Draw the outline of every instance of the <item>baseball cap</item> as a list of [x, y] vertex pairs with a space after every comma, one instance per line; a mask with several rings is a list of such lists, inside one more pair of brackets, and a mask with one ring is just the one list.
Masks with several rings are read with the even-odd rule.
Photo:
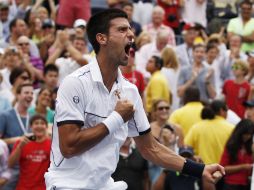
[[9, 3], [7, 1], [4, 1], [0, 2], [0, 10], [3, 9], [8, 9], [9, 7]]
[[55, 24], [53, 20], [49, 19], [45, 19], [43, 22], [42, 27], [43, 29], [47, 28], [51, 28], [55, 26]]
[[86, 27], [87, 22], [83, 19], [79, 19], [75, 20], [75, 21], [73, 25], [74, 28], [81, 27]]
[[182, 147], [180, 147], [179, 150], [179, 155], [183, 156], [184, 157], [190, 157], [194, 156], [194, 152], [192, 147], [186, 146]]
[[242, 104], [246, 107], [254, 107], [254, 98], [253, 100], [247, 101], [246, 101]]

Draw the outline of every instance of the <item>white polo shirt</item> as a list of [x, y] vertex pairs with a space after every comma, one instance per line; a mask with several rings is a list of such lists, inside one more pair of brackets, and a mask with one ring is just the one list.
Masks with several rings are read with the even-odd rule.
[[[95, 57], [91, 63], [82, 67], [70, 75], [65, 78], [60, 86], [57, 96], [56, 110], [55, 114], [53, 130], [52, 145], [51, 162], [49, 170], [45, 175], [46, 184], [48, 189], [53, 186], [62, 189], [97, 189], [95, 190], [105, 189], [105, 186], [112, 186], [113, 181], [110, 175], [115, 171], [119, 157], [119, 151], [121, 146], [127, 137], [133, 137], [148, 133], [151, 129], [145, 113], [139, 93], [135, 85], [124, 79], [119, 69], [118, 77], [112, 88], [111, 92], [108, 91], [103, 82], [100, 70]], [[100, 123], [108, 117], [114, 109], [118, 99], [115, 92], [120, 91], [121, 98], [130, 100], [134, 105], [135, 110], [134, 117], [122, 126], [114, 133], [107, 136], [98, 144], [89, 150], [81, 154], [68, 159], [64, 158], [60, 151], [59, 146], [58, 127], [61, 127], [61, 124], [74, 123], [78, 124], [82, 128], [90, 128]]]

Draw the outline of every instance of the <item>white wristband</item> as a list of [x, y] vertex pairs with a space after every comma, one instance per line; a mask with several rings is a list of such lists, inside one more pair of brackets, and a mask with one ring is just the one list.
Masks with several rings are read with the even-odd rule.
[[120, 126], [124, 124], [124, 120], [123, 119], [119, 113], [115, 111], [114, 111], [103, 121], [101, 122], [104, 123], [108, 129], [110, 134], [114, 133], [117, 129], [119, 129]]

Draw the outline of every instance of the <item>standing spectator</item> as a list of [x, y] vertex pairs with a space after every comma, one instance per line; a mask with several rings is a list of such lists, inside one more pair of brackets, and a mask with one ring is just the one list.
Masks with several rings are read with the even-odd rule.
[[214, 73], [213, 69], [205, 65], [203, 61], [204, 61], [205, 55], [205, 46], [201, 45], [202, 44], [198, 44], [193, 47], [193, 64], [181, 68], [179, 76], [178, 85], [178, 93], [179, 97], [182, 97], [188, 87], [194, 85], [192, 86], [197, 86], [200, 92], [200, 96], [202, 101], [207, 101], [216, 97], [216, 94], [214, 80]]
[[9, 167], [14, 167], [18, 162], [20, 166], [20, 175], [16, 189], [17, 190], [29, 190], [27, 189], [45, 190], [46, 188], [45, 184], [44, 175], [48, 168], [50, 164], [50, 153], [51, 141], [47, 134], [47, 121], [42, 115], [36, 115], [31, 118], [30, 122], [30, 126], [32, 130], [34, 136], [23, 136], [20, 140], [15, 143], [13, 150], [9, 158], [8, 163]]
[[253, 50], [254, 46], [254, 18], [250, 17], [252, 16], [252, 2], [249, 0], [243, 0], [240, 4], [241, 13], [239, 16], [239, 17], [231, 19], [229, 22], [227, 29], [228, 33], [228, 37], [229, 41], [231, 37], [234, 33], [241, 36], [242, 43], [243, 41], [241, 48], [242, 51], [245, 52]]
[[128, 16], [128, 18], [129, 22], [134, 34], [135, 34], [136, 37], [140, 35], [139, 34], [142, 32], [142, 28], [140, 24], [134, 21], [133, 22], [132, 16], [133, 18], [133, 3], [129, 2], [124, 3], [122, 5], [122, 9]]
[[177, 94], [177, 82], [179, 74], [180, 69], [179, 68], [179, 61], [173, 49], [169, 47], [165, 47], [162, 52], [161, 55], [162, 60], [163, 58], [163, 63], [164, 63], [163, 67], [161, 70], [161, 71], [165, 76], [167, 78], [168, 86], [169, 84], [169, 89], [171, 89], [172, 100], [171, 103], [171, 110], [173, 111], [179, 107], [180, 100]]
[[175, 34], [179, 34], [181, 33], [179, 27], [181, 19], [181, 14], [180, 16], [182, 6], [184, 5], [184, 0], [157, 0], [159, 6], [161, 6], [164, 10], [165, 11], [164, 24], [174, 29]]
[[244, 119], [238, 123], [235, 128], [227, 142], [224, 152], [221, 158], [221, 163], [225, 168], [226, 173], [224, 181], [225, 181], [225, 185], [223, 190], [239, 190], [237, 189], [245, 190], [249, 190], [249, 177], [251, 173], [253, 165], [252, 151], [251, 146], [252, 148], [252, 140], [254, 132], [254, 125], [252, 121], [247, 119]]
[[196, 38], [196, 33], [194, 25], [190, 24], [185, 24], [183, 29], [182, 34], [184, 39], [184, 43], [175, 47], [177, 48], [175, 49], [177, 57], [178, 57], [181, 67], [182, 66], [192, 65], [193, 61], [193, 51], [192, 51], [195, 38]]
[[[188, 134], [184, 140], [185, 144], [194, 148], [194, 151], [196, 155], [201, 157], [205, 164], [219, 162], [226, 142], [230, 135], [233, 129], [233, 125], [226, 121], [227, 109], [225, 102], [219, 100], [215, 100], [208, 106], [204, 107], [201, 113], [201, 121], [193, 125]], [[214, 184], [204, 182], [203, 185], [204, 189], [215, 190]]]
[[248, 66], [246, 62], [239, 60], [237, 60], [232, 67], [232, 68], [235, 78], [234, 80], [226, 80], [223, 86], [223, 94], [225, 95], [225, 99], [227, 104], [229, 108], [235, 112], [240, 118], [244, 118], [245, 107], [244, 109], [243, 103], [249, 99], [250, 93], [250, 85], [245, 78], [245, 77], [248, 73]]
[[133, 0], [134, 4], [134, 9], [133, 20], [141, 24], [142, 26], [147, 24], [151, 21], [152, 15], [152, 11], [154, 7], [154, 4], [155, 0]]
[[135, 69], [135, 61], [134, 63], [135, 57], [135, 50], [133, 49], [131, 50], [133, 55], [130, 56], [128, 60], [128, 65], [126, 66], [120, 66], [120, 68], [124, 77], [129, 80], [129, 81], [137, 86], [139, 93], [143, 100], [144, 95], [145, 85], [144, 77], [143, 77], [142, 73], [141, 73]]
[[182, 18], [185, 23], [198, 23], [202, 25], [204, 27], [206, 27], [207, 23], [206, 14], [206, 10], [207, 0], [187, 0], [189, 1], [185, 1], [182, 13]]
[[[90, 18], [91, 14], [90, 1], [86, 0], [79, 0], [73, 1], [71, 4], [69, 0], [61, 0], [59, 3], [59, 8], [56, 21], [57, 24], [62, 27], [72, 27], [75, 20], [80, 18], [86, 20], [86, 21]], [[66, 16], [67, 15], [69, 16]]]
[[121, 146], [120, 151], [119, 161], [117, 165], [116, 171], [112, 174], [112, 178], [116, 181], [120, 181], [122, 180], [126, 182], [128, 186], [127, 190], [149, 190], [150, 185], [148, 173], [148, 164], [147, 162], [141, 155], [138, 151], [132, 138], [128, 137], [125, 141], [123, 145]]
[[[29, 125], [28, 127], [29, 119], [28, 113], [27, 111], [32, 101], [33, 97], [33, 88], [32, 84], [23, 84], [18, 87], [17, 92], [17, 102], [15, 107], [9, 110], [0, 113], [0, 137], [9, 145], [10, 151], [16, 142], [16, 141], [20, 139], [20, 137], [29, 132], [30, 132]], [[18, 166], [13, 167], [11, 171], [12, 176], [8, 182], [3, 188], [3, 190], [11, 190], [15, 189], [19, 176], [19, 170]]]
[[143, 30], [148, 32], [151, 36], [153, 42], [154, 40], [155, 42], [158, 31], [163, 30], [169, 31], [168, 32], [168, 44], [172, 46], [176, 46], [175, 37], [174, 31], [170, 27], [163, 24], [163, 20], [165, 15], [165, 12], [162, 7], [158, 6], [155, 6], [152, 13], [152, 22], [148, 24], [143, 26]]
[[168, 87], [167, 80], [165, 76], [161, 73], [161, 69], [163, 66], [163, 60], [160, 58], [156, 56], [152, 56], [149, 60], [146, 68], [148, 72], [152, 73], [151, 74], [151, 77], [149, 83], [147, 84], [146, 91], [146, 99], [145, 97], [146, 103], [146, 110], [149, 116], [151, 116], [152, 106], [153, 102], [158, 99], [163, 99], [168, 102], [170, 101], [170, 90]]
[[193, 125], [201, 120], [201, 110], [203, 109], [203, 105], [200, 101], [200, 93], [198, 89], [198, 88], [191, 86], [187, 88], [183, 97], [183, 104], [185, 105], [176, 110], [172, 112], [172, 114], [170, 116], [169, 121], [174, 124], [179, 125], [183, 131], [184, 137], [186, 136]]

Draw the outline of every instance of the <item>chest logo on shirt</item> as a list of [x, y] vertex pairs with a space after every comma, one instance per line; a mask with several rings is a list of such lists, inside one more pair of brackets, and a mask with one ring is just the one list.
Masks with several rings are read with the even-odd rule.
[[73, 102], [76, 104], [80, 103], [78, 102], [80, 101], [78, 96], [74, 96], [73, 98]]

